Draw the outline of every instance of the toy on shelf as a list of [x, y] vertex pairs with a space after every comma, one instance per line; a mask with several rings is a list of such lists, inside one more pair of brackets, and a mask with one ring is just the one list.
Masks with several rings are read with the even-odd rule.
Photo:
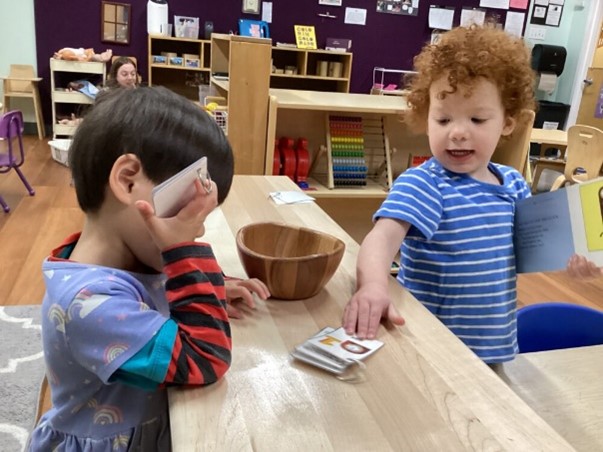
[[287, 137], [282, 137], [275, 141], [275, 148], [273, 162], [273, 174], [278, 175], [285, 175], [292, 179], [301, 188], [305, 190], [310, 189], [307, 180], [310, 164], [309, 152], [307, 148], [308, 144], [307, 139], [303, 138], [299, 138], [294, 148], [294, 139]]
[[[314, 157], [310, 171], [316, 179], [325, 185], [328, 189], [339, 188], [361, 188], [369, 184], [389, 188], [392, 184], [391, 155], [388, 138], [385, 132], [385, 118], [378, 115], [348, 116], [337, 115], [326, 115], [327, 147], [321, 146]], [[318, 164], [325, 153], [327, 158], [326, 166]]]
[[279, 141], [280, 167], [280, 172], [279, 174], [287, 176], [295, 182], [295, 173], [296, 163], [295, 152], [293, 148], [294, 140], [288, 137], [281, 137]]
[[367, 182], [367, 166], [365, 158], [364, 144], [362, 117], [335, 116], [329, 116], [329, 122], [330, 150], [333, 184], [335, 187], [348, 186], [364, 186]]
[[276, 139], [275, 140], [274, 146], [273, 161], [273, 167], [272, 174], [275, 175], [280, 175], [281, 165], [280, 154], [279, 145], [278, 147], [279, 141], [280, 140]]
[[299, 138], [295, 150], [296, 158], [296, 162], [295, 181], [301, 189], [307, 190], [309, 187], [307, 180], [308, 175], [309, 171], [310, 161], [308, 149], [307, 150], [308, 143], [307, 139], [303, 138]]

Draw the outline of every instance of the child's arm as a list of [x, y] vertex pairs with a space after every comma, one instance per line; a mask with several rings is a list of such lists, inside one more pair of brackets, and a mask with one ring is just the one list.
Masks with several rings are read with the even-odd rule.
[[231, 338], [225, 299], [225, 288], [221, 269], [216, 261], [210, 246], [205, 244], [190, 243], [185, 246], [180, 246], [164, 251], [163, 255], [165, 264], [164, 271], [168, 277], [166, 289], [171, 319], [178, 323], [178, 328], [171, 354], [171, 360], [164, 382], [179, 384], [209, 384], [223, 376], [230, 364]]
[[169, 303], [170, 317], [150, 341], [135, 355], [123, 364], [112, 376], [111, 380], [125, 383], [153, 391], [158, 384], [197, 385], [211, 384], [223, 376], [230, 364], [231, 352], [230, 328], [226, 309], [224, 281], [221, 270], [209, 245], [192, 242], [180, 244], [164, 251], [165, 272], [168, 277], [166, 284], [166, 293]]
[[361, 245], [357, 263], [357, 290], [345, 308], [343, 319], [343, 326], [348, 334], [354, 334], [360, 338], [374, 338], [382, 317], [386, 318], [395, 324], [402, 325], [404, 320], [391, 303], [389, 295], [389, 281], [391, 264], [403, 241], [410, 227], [410, 223], [386, 218], [378, 220]]
[[590, 261], [583, 256], [575, 254], [568, 260], [567, 271], [570, 276], [574, 277], [579, 279], [586, 280], [597, 278], [603, 276], [603, 269], [597, 266], [594, 262]]
[[170, 318], [150, 342], [143, 347], [135, 356], [123, 364], [114, 378], [147, 388], [154, 383], [198, 385], [213, 383], [224, 374], [230, 365], [231, 353], [230, 328], [226, 308], [224, 280], [222, 272], [209, 245], [197, 243], [192, 241], [206, 217], [217, 204], [216, 188], [214, 183], [205, 191], [200, 183], [197, 179], [195, 197], [174, 216], [169, 218], [157, 218], [149, 203], [137, 200], [137, 206], [155, 243], [163, 252], [164, 272], [167, 276], [166, 293], [169, 304]]

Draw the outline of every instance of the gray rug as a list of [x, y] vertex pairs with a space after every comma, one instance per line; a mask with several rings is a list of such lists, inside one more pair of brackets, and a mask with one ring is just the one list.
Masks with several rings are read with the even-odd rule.
[[34, 422], [37, 406], [39, 390], [44, 374], [45, 368], [42, 351], [40, 318], [41, 314], [41, 306], [16, 306], [0, 307], [0, 450], [4, 452], [22, 451]]

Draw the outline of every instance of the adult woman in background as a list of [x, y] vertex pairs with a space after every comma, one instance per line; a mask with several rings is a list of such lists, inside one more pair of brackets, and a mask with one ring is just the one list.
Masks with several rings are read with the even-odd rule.
[[110, 89], [118, 87], [131, 88], [135, 88], [139, 86], [139, 82], [136, 64], [134, 60], [129, 57], [118, 57], [113, 61], [106, 84], [106, 87]]

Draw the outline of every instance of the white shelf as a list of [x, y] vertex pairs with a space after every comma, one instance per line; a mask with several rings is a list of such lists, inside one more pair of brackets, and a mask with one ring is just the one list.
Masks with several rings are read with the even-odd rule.
[[78, 127], [58, 123], [57, 106], [60, 104], [83, 105], [88, 105], [93, 104], [94, 100], [80, 92], [76, 91], [65, 91], [56, 88], [67, 88], [64, 86], [56, 86], [57, 81], [56, 78], [59, 73], [71, 73], [71, 81], [75, 81], [79, 78], [83, 79], [87, 78], [86, 75], [100, 75], [104, 85], [106, 74], [106, 63], [102, 62], [88, 62], [59, 60], [52, 58], [50, 59], [51, 81], [51, 96], [52, 110], [53, 132], [53, 140], [60, 136], [72, 136]]
[[52, 101], [56, 103], [64, 103], [87, 104], [91, 104], [95, 101], [93, 99], [87, 96], [82, 93], [75, 91], [62, 91], [58, 90], [52, 92]]

